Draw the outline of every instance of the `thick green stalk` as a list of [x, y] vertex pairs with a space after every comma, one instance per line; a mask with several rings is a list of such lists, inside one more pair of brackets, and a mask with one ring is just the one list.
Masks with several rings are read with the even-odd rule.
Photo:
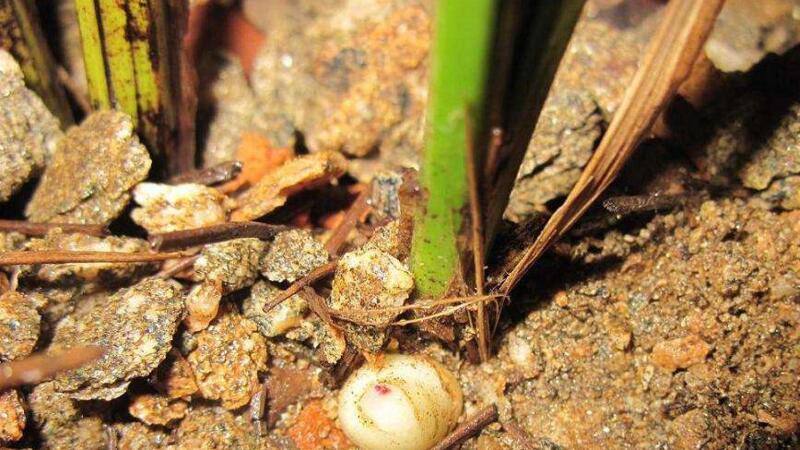
[[128, 113], [132, 118], [139, 134], [164, 172], [176, 172], [175, 161], [180, 159], [177, 155], [177, 113], [180, 109], [181, 95], [181, 41], [185, 10], [181, 3], [186, 0], [75, 0], [91, 102], [95, 109], [114, 108]]
[[[437, 4], [425, 148], [420, 179], [424, 200], [417, 214], [412, 245], [412, 266], [419, 295], [429, 297], [443, 296], [453, 282], [460, 278], [462, 252], [459, 245], [468, 194], [466, 170], [467, 158], [467, 138], [466, 119], [467, 111], [482, 111], [492, 34], [495, 18], [495, 0], [439, 0]], [[482, 123], [473, 117], [470, 123]]]
[[63, 126], [67, 126], [73, 123], [72, 113], [61, 85], [57, 81], [55, 61], [50, 51], [38, 21], [38, 14], [34, 0], [0, 0], [0, 47], [10, 52], [20, 65], [25, 77], [26, 84], [40, 96], [48, 108], [60, 121]]

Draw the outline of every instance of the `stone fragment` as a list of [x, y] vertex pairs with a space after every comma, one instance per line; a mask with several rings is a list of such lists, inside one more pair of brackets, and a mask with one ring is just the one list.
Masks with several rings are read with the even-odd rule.
[[236, 449], [246, 450], [259, 448], [256, 440], [256, 436], [244, 417], [237, 417], [225, 409], [219, 407], [201, 406], [192, 409], [181, 422], [175, 433], [176, 441], [175, 450]]
[[26, 415], [20, 394], [16, 389], [10, 389], [0, 394], [0, 444], [18, 441], [23, 437], [23, 433], [26, 425]]
[[24, 295], [13, 291], [9, 291], [0, 295], [0, 360], [5, 361], [16, 359], [29, 355], [35, 347], [40, 334], [41, 318], [33, 302]]
[[710, 346], [698, 336], [693, 334], [687, 336], [657, 343], [653, 348], [651, 355], [652, 360], [655, 365], [669, 371], [674, 371], [678, 369], [685, 369], [695, 364], [703, 362], [705, 358], [710, 351]]
[[220, 400], [225, 409], [236, 409], [248, 403], [251, 397], [260, 388], [258, 373], [266, 369], [267, 352], [265, 338], [259, 334], [254, 323], [233, 311], [225, 311], [208, 328], [197, 334], [197, 348], [188, 355], [188, 361], [195, 375], [200, 393], [204, 398], [211, 400]]
[[162, 448], [167, 448], [171, 441], [170, 435], [161, 430], [154, 427], [150, 427], [139, 422], [114, 423], [114, 430], [118, 437], [117, 448], [120, 450], [152, 450]]
[[123, 113], [109, 110], [92, 113], [80, 126], [71, 128], [59, 142], [52, 157], [24, 213], [31, 221], [91, 224], [108, 224], [120, 214], [130, 200], [130, 190], [139, 182], [147, 177], [151, 164], [147, 150], [136, 137], [130, 117]]
[[300, 328], [294, 329], [289, 331], [286, 336], [291, 339], [302, 341], [307, 341], [315, 351], [315, 355], [320, 363], [327, 366], [333, 366], [344, 355], [347, 345], [344, 333], [325, 322], [314, 316], [311, 316], [302, 322]]
[[228, 293], [252, 285], [258, 277], [260, 260], [267, 245], [262, 241], [254, 238], [243, 238], [208, 245], [204, 246], [200, 256], [194, 264], [194, 270], [199, 280], [208, 283], [222, 283], [223, 293]]
[[237, 206], [231, 215], [231, 219], [235, 221], [243, 221], [254, 220], [271, 212], [286, 203], [288, 197], [298, 192], [322, 186], [342, 175], [345, 171], [346, 161], [341, 154], [333, 152], [320, 152], [313, 154], [302, 156], [289, 161], [262, 177], [260, 181], [242, 194], [237, 200]]
[[145, 182], [139, 184], [133, 191], [134, 201], [142, 206], [131, 211], [131, 219], [151, 233], [160, 233], [197, 228], [222, 223], [227, 220], [228, 207], [232, 205], [230, 200], [218, 190], [210, 187], [191, 183], [172, 185]]
[[302, 297], [302, 292], [291, 296], [267, 312], [263, 311], [266, 304], [282, 292], [279, 288], [266, 281], [259, 281], [252, 287], [250, 296], [243, 301], [243, 313], [245, 317], [253, 321], [264, 336], [269, 338], [279, 336], [300, 325], [308, 309], [307, 301]]
[[269, 407], [267, 421], [269, 426], [273, 426], [278, 421], [280, 417], [289, 407], [307, 396], [310, 392], [315, 380], [310, 370], [302, 370], [289, 367], [285, 368], [277, 367], [272, 367], [266, 381], [267, 385], [267, 395]]
[[184, 308], [181, 287], [177, 282], [150, 277], [130, 287], [122, 289], [110, 296], [93, 296], [78, 304], [75, 311], [59, 321], [50, 350], [66, 349], [81, 345], [96, 345], [105, 348], [105, 354], [98, 360], [82, 367], [65, 372], [57, 376], [54, 381], [55, 388], [73, 398], [81, 400], [96, 399], [110, 400], [123, 394], [132, 378], [148, 376], [167, 355]]
[[32, 426], [41, 440], [43, 447], [56, 450], [82, 449], [93, 450], [106, 450], [106, 438], [103, 428], [102, 420], [98, 417], [86, 414], [78, 408], [77, 403], [66, 395], [56, 391], [54, 382], [46, 382], [36, 386], [28, 397], [28, 403], [31, 410]]
[[[415, 163], [423, 132], [422, 119], [427, 95], [427, 58], [430, 42], [431, 18], [424, 2], [413, 0], [398, 0], [374, 2], [348, 0], [332, 2], [291, 2], [270, 32], [270, 37], [255, 62], [252, 76], [254, 89], [261, 104], [265, 105], [264, 120], [275, 122], [273, 129], [283, 130], [287, 123], [305, 137], [306, 143], [312, 151], [340, 151], [361, 157], [378, 148], [382, 159], [392, 165], [411, 166]], [[295, 38], [301, 32], [305, 39]]]
[[12, 56], [4, 50], [0, 49], [0, 202], [6, 201], [28, 180], [42, 170], [54, 151], [57, 142], [62, 136], [58, 121], [48, 110], [40, 98], [25, 87], [23, 74], [19, 66]]
[[277, 234], [261, 260], [261, 274], [272, 282], [293, 282], [303, 277], [318, 267], [328, 262], [329, 255], [321, 243], [313, 237], [311, 233], [306, 230], [289, 230]]
[[152, 383], [159, 392], [171, 399], [186, 397], [190, 396], [197, 392], [198, 388], [190, 365], [186, 359], [176, 349], [172, 349], [168, 354], [164, 361], [160, 364], [155, 373]]
[[166, 425], [172, 422], [182, 419], [186, 414], [188, 408], [188, 404], [181, 400], [177, 400], [156, 394], [140, 394], [132, 397], [128, 408], [129, 413], [136, 418], [148, 425]]
[[764, 0], [757, 2], [746, 0], [728, 0], [719, 15], [713, 30], [705, 46], [705, 52], [717, 68], [725, 72], [747, 71], [769, 53], [781, 54], [800, 41], [800, 20], [796, 13], [798, 5], [795, 0]]
[[332, 284], [332, 290], [328, 306], [339, 315], [353, 321], [342, 321], [348, 340], [360, 349], [375, 352], [379, 350], [384, 341], [386, 328], [402, 311], [397, 308], [402, 306], [412, 291], [414, 283], [412, 275], [402, 263], [389, 254], [369, 247], [345, 254], [339, 262]]
[[298, 448], [305, 449], [323, 448], [328, 449], [345, 449], [354, 447], [336, 423], [325, 410], [321, 400], [316, 399], [306, 403], [301, 412], [287, 431], [293, 442]]
[[795, 175], [775, 180], [770, 184], [769, 188], [762, 192], [762, 197], [771, 203], [778, 205], [782, 208], [788, 210], [800, 209], [800, 175]]
[[194, 286], [187, 295], [186, 300], [186, 304], [187, 314], [183, 321], [187, 330], [193, 333], [207, 328], [209, 324], [217, 315], [222, 294], [222, 287], [220, 282], [205, 282]]

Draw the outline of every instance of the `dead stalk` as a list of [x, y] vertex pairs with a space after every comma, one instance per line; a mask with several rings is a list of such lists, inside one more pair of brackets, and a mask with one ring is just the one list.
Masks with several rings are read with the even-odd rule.
[[50, 231], [56, 229], [60, 229], [65, 233], [79, 233], [99, 237], [107, 236], [108, 232], [107, 227], [100, 225], [67, 224], [63, 223], [36, 223], [24, 221], [12, 220], [0, 220], [0, 232], [15, 232], [30, 236], [44, 236]]
[[86, 346], [84, 347], [76, 347], [66, 350], [49, 353], [40, 353], [0, 365], [0, 391], [25, 384], [35, 384], [48, 379], [61, 372], [80, 367], [98, 359], [103, 355], [104, 351], [100, 346]]
[[295, 282], [271, 301], [264, 306], [264, 311], [267, 312], [307, 286], [335, 272], [338, 262], [339, 261], [332, 261], [317, 268], [304, 277]]
[[455, 448], [466, 440], [479, 434], [484, 428], [498, 419], [498, 413], [496, 405], [491, 404], [476, 413], [457, 426], [454, 430], [432, 448], [430, 450], [443, 450]]
[[74, 251], [12, 251], [0, 253], [0, 266], [19, 265], [48, 264], [85, 263], [122, 263], [153, 262], [184, 257], [185, 253], [177, 252], [151, 253], [145, 252], [130, 253], [116, 252]]
[[289, 229], [285, 226], [268, 224], [257, 222], [231, 222], [193, 229], [154, 234], [149, 236], [148, 240], [154, 249], [163, 250], [172, 250], [192, 247], [222, 241], [244, 238], [256, 238], [264, 240], [270, 239], [280, 232]]
[[341, 223], [333, 231], [325, 244], [325, 248], [331, 256], [336, 256], [349, 235], [364, 214], [369, 210], [370, 206], [368, 201], [371, 193], [371, 186], [367, 186], [359, 195], [347, 211]]
[[659, 116], [682, 83], [689, 76], [693, 64], [712, 28], [724, 0], [673, 0], [667, 4], [662, 21], [622, 102], [601, 142], [565, 202], [551, 217], [540, 234], [499, 288], [502, 293], [509, 294], [531, 267], [551, 245], [564, 236], [613, 181], [640, 142]]

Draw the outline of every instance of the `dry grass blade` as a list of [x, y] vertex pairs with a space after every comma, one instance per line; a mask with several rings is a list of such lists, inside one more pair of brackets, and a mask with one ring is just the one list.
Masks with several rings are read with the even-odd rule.
[[507, 295], [542, 254], [568, 231], [612, 182], [644, 136], [659, 116], [681, 84], [689, 75], [693, 64], [712, 28], [724, 0], [672, 0], [668, 5], [659, 28], [621, 104], [601, 142], [566, 201], [549, 220], [536, 240], [526, 251], [522, 258], [499, 288], [500, 292]]
[[93, 236], [102, 237], [108, 234], [107, 228], [101, 225], [66, 224], [58, 223], [36, 223], [24, 221], [12, 220], [0, 220], [0, 232], [17, 232], [29, 236], [44, 236], [50, 231], [57, 228], [66, 233], [80, 233]]
[[167, 252], [159, 253], [137, 252], [133, 253], [88, 251], [12, 251], [0, 253], [0, 266], [19, 265], [46, 264], [83, 263], [116, 263], [153, 262], [185, 257], [186, 254], [179, 252]]
[[64, 371], [77, 368], [96, 360], [102, 356], [105, 351], [99, 346], [87, 346], [85, 347], [77, 347], [62, 351], [50, 353], [43, 353], [35, 354], [25, 358], [0, 365], [0, 391], [25, 384], [36, 384]]

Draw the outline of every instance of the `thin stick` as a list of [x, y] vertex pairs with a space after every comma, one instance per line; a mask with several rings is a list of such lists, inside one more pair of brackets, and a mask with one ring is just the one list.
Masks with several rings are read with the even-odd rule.
[[673, 0], [668, 3], [660, 26], [622, 102], [600, 144], [563, 205], [553, 214], [536, 240], [527, 250], [519, 262], [498, 289], [506, 295], [515, 287], [531, 267], [551, 245], [565, 235], [569, 230], [613, 181], [646, 133], [657, 119], [684, 80], [689, 76], [692, 66], [714, 24], [717, 15], [725, 0]]
[[227, 182], [238, 176], [242, 169], [242, 162], [235, 160], [218, 164], [207, 168], [199, 169], [179, 174], [169, 178], [167, 182], [171, 184], [193, 183], [211, 186]]
[[149, 236], [148, 240], [154, 249], [163, 250], [172, 250], [192, 247], [211, 243], [243, 238], [256, 238], [264, 240], [273, 238], [277, 233], [287, 230], [287, 226], [267, 224], [256, 222], [231, 222], [193, 229], [154, 234]]
[[37, 223], [15, 220], [0, 220], [0, 232], [15, 232], [30, 236], [44, 236], [50, 231], [58, 228], [67, 233], [79, 233], [99, 237], [107, 236], [108, 232], [107, 227], [100, 225], [67, 224], [63, 223]]
[[[471, 120], [472, 116], [467, 109], [465, 114], [466, 146], [466, 169], [468, 181], [469, 202], [473, 264], [476, 292], [479, 296], [484, 294], [485, 275], [484, 270], [485, 255], [484, 250], [484, 242], [485, 238], [483, 229], [482, 204], [479, 190], [480, 182], [477, 168], [474, 141], [474, 128]], [[480, 302], [477, 306], [477, 335], [479, 355], [482, 362], [489, 360], [489, 348], [488, 344], [490, 339], [487, 332], [487, 325], [484, 302]]]
[[336, 256], [340, 248], [346, 241], [348, 236], [365, 212], [369, 210], [370, 206], [368, 201], [371, 193], [371, 185], [368, 185], [359, 195], [347, 211], [342, 221], [331, 234], [326, 243], [325, 248], [331, 256]]
[[36, 384], [61, 372], [80, 367], [98, 359], [103, 355], [104, 351], [100, 346], [82, 346], [56, 352], [35, 354], [22, 359], [8, 362], [0, 366], [0, 391], [25, 384]]
[[482, 297], [475, 297], [474, 300], [457, 305], [440, 312], [426, 316], [411, 319], [396, 321], [392, 325], [402, 326], [417, 323], [436, 318], [452, 315], [457, 311], [478, 302], [481, 304], [486, 301], [486, 296]]
[[501, 421], [501, 425], [508, 435], [514, 442], [515, 446], [513, 447], [523, 450], [535, 450], [536, 448], [530, 435], [515, 422], [513, 421]]
[[182, 259], [175, 262], [175, 264], [168, 266], [169, 263], [165, 263], [162, 268], [155, 276], [159, 278], [169, 278], [192, 267], [200, 255], [194, 255]]
[[305, 287], [335, 272], [338, 262], [339, 261], [333, 261], [318, 267], [304, 277], [296, 281], [285, 290], [264, 306], [264, 311], [267, 312]]
[[56, 69], [56, 75], [60, 84], [63, 86], [75, 102], [78, 107], [84, 115], [88, 115], [92, 110], [91, 104], [81, 88], [78, 87], [68, 72], [64, 67], [59, 65]]
[[497, 174], [497, 168], [500, 158], [500, 150], [502, 147], [504, 139], [504, 133], [502, 128], [498, 127], [493, 127], [491, 131], [483, 177], [484, 185], [486, 187], [493, 185]]
[[145, 252], [126, 253], [120, 252], [76, 251], [51, 251], [15, 251], [0, 253], [0, 266], [19, 265], [46, 264], [83, 263], [121, 263], [152, 262], [185, 257], [185, 253], [177, 252], [151, 253]]
[[498, 413], [496, 405], [491, 404], [476, 413], [457, 426], [454, 430], [438, 443], [431, 448], [431, 450], [444, 450], [453, 448], [464, 442], [468, 439], [479, 434], [484, 428], [498, 419]]

